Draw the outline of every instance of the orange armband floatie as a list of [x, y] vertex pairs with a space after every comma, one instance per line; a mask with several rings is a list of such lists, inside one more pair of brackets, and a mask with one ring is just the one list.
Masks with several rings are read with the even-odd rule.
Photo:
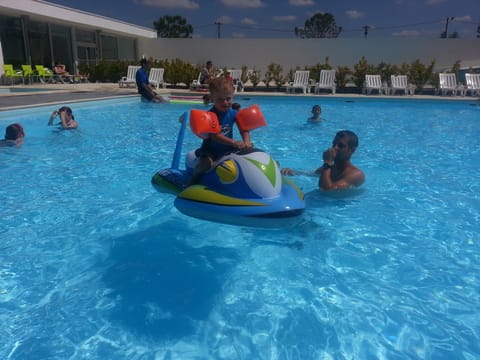
[[215, 113], [203, 110], [192, 109], [190, 113], [190, 126], [194, 134], [198, 136], [203, 139], [207, 138], [209, 133], [219, 133], [221, 130], [217, 115]]
[[240, 131], [249, 131], [261, 127], [266, 126], [266, 122], [264, 117], [258, 105], [254, 104], [246, 108], [239, 110], [236, 117], [236, 121]]

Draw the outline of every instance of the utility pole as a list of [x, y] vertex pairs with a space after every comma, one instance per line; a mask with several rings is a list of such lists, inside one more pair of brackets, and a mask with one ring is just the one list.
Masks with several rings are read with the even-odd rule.
[[222, 25], [224, 24], [220, 22], [216, 22], [213, 24], [217, 25], [217, 38], [219, 38], [220, 40], [221, 36], [221, 25]]
[[366, 25], [362, 27], [364, 31], [364, 37], [366, 38], [368, 36], [368, 32], [370, 28], [370, 26], [368, 25]]
[[453, 21], [454, 19], [454, 17], [447, 17], [446, 19], [446, 23], [444, 35], [444, 38], [448, 38], [448, 29], [449, 21]]

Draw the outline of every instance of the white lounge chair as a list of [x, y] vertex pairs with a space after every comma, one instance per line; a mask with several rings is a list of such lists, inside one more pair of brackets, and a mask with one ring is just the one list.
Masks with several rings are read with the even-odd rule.
[[319, 93], [321, 89], [324, 89], [331, 90], [333, 95], [334, 94], [336, 93], [336, 85], [335, 80], [336, 70], [332, 69], [334, 70], [321, 70], [319, 78], [319, 82], [315, 85], [315, 94]]
[[198, 77], [195, 81], [194, 79], [191, 85], [190, 84], [190, 89], [193, 90], [209, 89], [207, 84], [201, 84], [200, 82], [201, 76], [201, 72], [200, 72]]
[[480, 95], [480, 74], [472, 73], [467, 73], [465, 74], [466, 84], [466, 88], [465, 93], [467, 93], [470, 91], [472, 96], [479, 95]]
[[458, 94], [456, 93], [460, 93], [462, 97], [463, 96], [465, 95], [465, 88], [464, 86], [457, 83], [456, 76], [454, 73], [440, 73], [439, 75], [439, 79], [440, 91], [441, 95], [447, 95], [449, 91], [454, 96]]
[[149, 74], [149, 83], [156, 87], [158, 89], [159, 89], [161, 85], [164, 89], [165, 85], [163, 77], [164, 73], [164, 69], [162, 68], [151, 68]]
[[127, 75], [121, 78], [119, 82], [119, 87], [128, 87], [131, 85], [136, 85], [136, 74], [137, 70], [142, 66], [130, 65], [129, 64], [127, 71]]
[[388, 93], [388, 87], [384, 86], [380, 75], [365, 75], [365, 82], [363, 90], [364, 94], [371, 94], [373, 90], [377, 90], [381, 96], [382, 92], [386, 94]]
[[391, 75], [391, 95], [395, 94], [397, 90], [403, 90], [405, 95], [410, 94], [410, 95], [414, 95], [415, 87], [413, 84], [409, 84], [407, 75]]
[[286, 92], [295, 92], [295, 89], [299, 89], [298, 88], [302, 89], [303, 93], [305, 94], [310, 92], [309, 85], [309, 71], [307, 70], [297, 70], [294, 75], [294, 79], [292, 83], [288, 84], [286, 88]]
[[232, 77], [235, 90], [235, 92], [239, 91], [242, 92], [244, 88], [242, 81], [241, 82], [242, 70], [240, 69], [228, 69], [227, 72], [230, 72], [230, 76]]

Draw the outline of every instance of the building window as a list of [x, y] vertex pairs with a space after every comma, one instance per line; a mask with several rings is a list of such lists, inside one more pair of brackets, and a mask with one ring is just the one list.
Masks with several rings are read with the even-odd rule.
[[30, 55], [32, 64], [37, 65], [43, 65], [49, 67], [53, 64], [52, 63], [47, 23], [43, 23], [34, 21], [26, 21], [27, 27], [28, 39], [30, 47]]
[[13, 64], [15, 68], [20, 68], [21, 64], [26, 64], [26, 58], [20, 18], [15, 18], [4, 16], [0, 16], [0, 36], [4, 60], [4, 63], [9, 64]]
[[117, 40], [115, 37], [102, 35], [101, 37], [102, 51], [102, 56], [103, 60], [117, 60], [118, 58], [118, 51]]
[[76, 29], [76, 33], [75, 31], [76, 37], [76, 41], [82, 43], [88, 43], [97, 45], [96, 44], [96, 33], [93, 31], [88, 31], [84, 30]]
[[73, 60], [72, 48], [70, 28], [51, 24], [51, 31], [53, 51], [54, 61], [56, 63], [61, 63], [65, 65], [68, 72], [74, 73], [75, 69], [74, 69], [72, 60]]

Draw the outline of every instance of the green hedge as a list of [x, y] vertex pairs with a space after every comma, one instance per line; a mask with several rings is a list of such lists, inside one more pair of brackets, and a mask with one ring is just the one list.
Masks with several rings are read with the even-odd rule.
[[[438, 86], [438, 75], [433, 71], [435, 60], [428, 64], [424, 64], [417, 60], [399, 65], [382, 63], [378, 64], [369, 64], [363, 56], [352, 68], [345, 66], [338, 66], [336, 70], [337, 88], [345, 88], [350, 81], [358, 88], [362, 88], [366, 73], [381, 75], [383, 80], [389, 82], [391, 75], [407, 74], [409, 78], [409, 82], [413, 83], [420, 90], [427, 85]], [[167, 60], [149, 59], [152, 67], [165, 68], [164, 80], [173, 87], [188, 87], [196, 79], [203, 65], [193, 65], [185, 62], [180, 59]], [[80, 73], [89, 75], [89, 80], [93, 82], [117, 82], [126, 75], [128, 66], [137, 64], [136, 62], [122, 61], [102, 61], [95, 66], [79, 65]], [[261, 70], [254, 69], [247, 74], [247, 67], [243, 66], [242, 82], [246, 83], [249, 79], [255, 89], [260, 82], [268, 84], [267, 89], [272, 82], [278, 89], [289, 81], [293, 81], [293, 74], [300, 67], [284, 70], [280, 64], [270, 63], [262, 78]], [[326, 58], [324, 63], [319, 63], [312, 66], [305, 66], [304, 69], [309, 70], [311, 80], [318, 81], [321, 69], [333, 69]], [[451, 72], [458, 72], [458, 62], [452, 66]]]

